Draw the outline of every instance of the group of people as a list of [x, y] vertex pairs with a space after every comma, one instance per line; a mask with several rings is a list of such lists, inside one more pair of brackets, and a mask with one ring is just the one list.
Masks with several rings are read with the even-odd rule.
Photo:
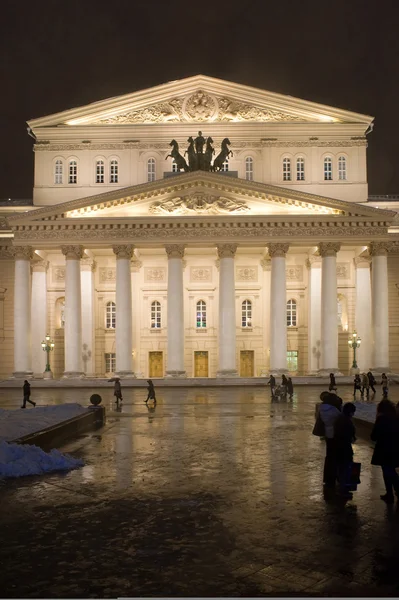
[[294, 388], [293, 383], [291, 377], [287, 377], [283, 373], [281, 380], [281, 384], [277, 384], [276, 379], [273, 374], [270, 374], [270, 378], [266, 385], [270, 385], [272, 399], [278, 399], [287, 400], [287, 394], [291, 400], [293, 398]]
[[[346, 499], [350, 499], [354, 496], [349, 490], [349, 480], [353, 457], [352, 443], [356, 440], [356, 433], [352, 418], [356, 411], [356, 406], [350, 402], [343, 405], [342, 399], [331, 391], [325, 391], [320, 394], [321, 403], [318, 408], [314, 434], [325, 438], [326, 444], [326, 453], [324, 465], [323, 482], [326, 491], [335, 489], [337, 480], [339, 485], [339, 494]], [[377, 406], [376, 420], [370, 437], [375, 443], [371, 464], [381, 466], [386, 492], [379, 497], [389, 504], [394, 504], [394, 492], [399, 499], [399, 476], [395, 470], [399, 465], [399, 416], [398, 409], [391, 401], [384, 397]]]
[[[375, 378], [371, 371], [367, 373], [360, 374], [356, 374], [354, 380], [354, 390], [353, 394], [356, 398], [356, 392], [360, 390], [361, 397], [364, 397], [365, 392], [368, 399], [369, 398], [370, 388], [375, 395], [376, 391], [374, 387], [377, 383]], [[381, 378], [381, 384], [384, 398], [388, 397], [389, 382], [388, 378], [385, 373], [382, 373]]]

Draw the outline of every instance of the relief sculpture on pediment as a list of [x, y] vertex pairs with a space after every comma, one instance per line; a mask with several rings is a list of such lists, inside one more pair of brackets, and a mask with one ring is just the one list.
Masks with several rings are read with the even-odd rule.
[[149, 208], [150, 214], [159, 215], [179, 215], [202, 214], [212, 215], [223, 214], [233, 214], [246, 212], [250, 209], [245, 202], [223, 197], [215, 197], [210, 195], [199, 193], [195, 193], [189, 196], [172, 198], [164, 201], [155, 201]]

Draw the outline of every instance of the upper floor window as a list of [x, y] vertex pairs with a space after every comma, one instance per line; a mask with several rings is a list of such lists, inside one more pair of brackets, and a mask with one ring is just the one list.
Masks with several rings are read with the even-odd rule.
[[253, 181], [253, 158], [251, 157], [246, 157], [245, 162], [245, 179], [251, 181]]
[[244, 300], [242, 303], [242, 326], [243, 328], [248, 327], [252, 327], [252, 302], [249, 300]]
[[106, 329], [115, 329], [116, 321], [116, 304], [111, 301], [106, 304]]
[[341, 180], [346, 180], [347, 178], [347, 164], [346, 157], [344, 156], [339, 156], [338, 161], [338, 179]]
[[201, 300], [197, 302], [196, 309], [196, 327], [199, 328], [206, 328], [206, 303], [202, 300]]
[[149, 158], [147, 162], [147, 181], [150, 182], [155, 181], [156, 177], [156, 162], [154, 158]]
[[151, 328], [154, 329], [160, 329], [161, 327], [161, 305], [159, 301], [153, 301], [151, 304]]
[[118, 160], [114, 159], [110, 161], [110, 183], [118, 183], [119, 175], [119, 169]]
[[104, 182], [104, 161], [102, 160], [97, 160], [96, 163], [96, 183], [101, 184], [105, 183]]
[[76, 160], [72, 160], [70, 161], [69, 162], [69, 170], [68, 183], [71, 184], [76, 184], [77, 182], [77, 162]]
[[178, 172], [177, 164], [175, 160], [173, 158], [172, 163], [172, 172]]
[[229, 162], [227, 157], [226, 159], [223, 163], [222, 166], [221, 171], [226, 172], [230, 171], [229, 170]]
[[298, 158], [296, 162], [296, 180], [299, 181], [304, 181], [305, 179], [305, 162], [304, 158]]
[[296, 300], [292, 299], [290, 299], [287, 303], [287, 327], [296, 327], [297, 325], [297, 305]]
[[62, 184], [63, 182], [63, 161], [59, 159], [55, 161], [54, 179], [54, 183], [57, 184]]
[[324, 159], [324, 180], [329, 181], [333, 179], [332, 164], [332, 160], [329, 156]]
[[283, 181], [291, 181], [291, 159], [289, 158], [284, 158], [283, 161]]

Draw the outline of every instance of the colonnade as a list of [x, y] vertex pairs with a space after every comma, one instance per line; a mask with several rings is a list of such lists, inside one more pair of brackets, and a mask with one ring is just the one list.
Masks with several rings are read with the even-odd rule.
[[[341, 245], [336, 242], [320, 242], [317, 254], [309, 262], [309, 308], [308, 323], [309, 371], [315, 371], [314, 349], [318, 343], [321, 361], [317, 370], [323, 373], [338, 372], [338, 333], [336, 257]], [[356, 280], [356, 327], [359, 334], [370, 343], [370, 365], [376, 370], [389, 370], [388, 282], [387, 259], [389, 243], [375, 242], [369, 245], [372, 273], [370, 278], [370, 259], [364, 258], [355, 259], [357, 269]], [[37, 276], [32, 283], [30, 264], [34, 252], [30, 246], [14, 247], [15, 265], [14, 325], [14, 377], [25, 377], [32, 374], [31, 339], [31, 316], [35, 314], [34, 329], [46, 333], [46, 278]], [[217, 375], [221, 377], [238, 377], [236, 361], [235, 266], [236, 244], [217, 244], [219, 262], [219, 324], [218, 337], [219, 367]], [[65, 377], [79, 377], [83, 375], [82, 362], [82, 335], [86, 325], [82, 323], [81, 262], [84, 251], [80, 245], [66, 245], [61, 248], [66, 260], [65, 283]], [[185, 377], [184, 354], [184, 305], [183, 272], [184, 244], [165, 245], [168, 260], [167, 347], [167, 360], [166, 377]], [[271, 243], [266, 245], [271, 261], [270, 310], [270, 371], [276, 373], [287, 371], [286, 276], [286, 254], [290, 246], [285, 243]], [[131, 261], [134, 250], [134, 245], [114, 245], [113, 251], [116, 257], [116, 369], [118, 376], [133, 377], [132, 362], [132, 304]], [[40, 310], [35, 311], [34, 302], [44, 302]], [[43, 268], [34, 269], [33, 274], [43, 272]]]

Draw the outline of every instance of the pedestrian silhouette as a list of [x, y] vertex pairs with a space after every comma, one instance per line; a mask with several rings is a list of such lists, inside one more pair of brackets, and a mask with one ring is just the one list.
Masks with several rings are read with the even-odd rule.
[[30, 400], [31, 391], [31, 387], [28, 381], [24, 379], [23, 390], [23, 404], [20, 408], [26, 408], [26, 402], [28, 402], [34, 406], [35, 408], [36, 404], [36, 403]]

